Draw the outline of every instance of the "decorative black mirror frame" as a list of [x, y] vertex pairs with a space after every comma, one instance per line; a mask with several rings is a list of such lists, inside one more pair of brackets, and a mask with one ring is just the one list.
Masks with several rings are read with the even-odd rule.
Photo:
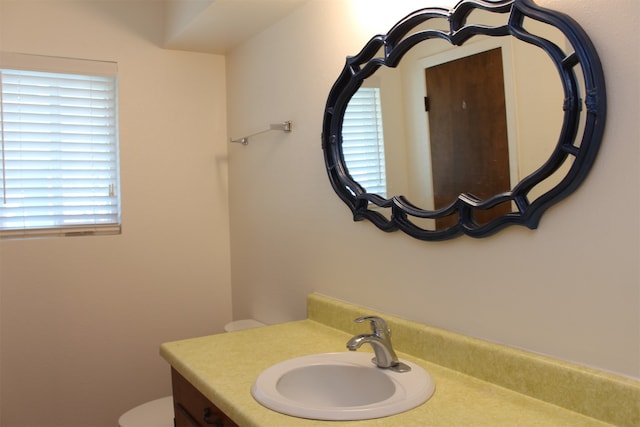
[[[329, 93], [324, 116], [322, 142], [326, 167], [332, 185], [338, 196], [352, 209], [354, 221], [368, 219], [385, 232], [401, 230], [413, 237], [423, 240], [445, 240], [464, 234], [474, 237], [486, 237], [511, 224], [523, 225], [531, 229], [536, 229], [545, 210], [570, 194], [583, 182], [593, 164], [600, 146], [605, 125], [606, 99], [604, 76], [598, 55], [588, 36], [576, 22], [567, 15], [536, 6], [531, 0], [462, 0], [451, 10], [440, 8], [425, 8], [408, 15], [393, 27], [388, 34], [373, 37], [357, 55], [347, 58], [345, 66]], [[406, 52], [418, 43], [426, 40], [440, 38], [459, 46], [474, 35], [512, 36], [543, 49], [550, 57], [559, 72], [564, 92], [564, 117], [559, 139], [551, 156], [539, 169], [519, 182], [513, 189], [484, 200], [479, 200], [468, 194], [462, 194], [450, 205], [442, 209], [430, 211], [418, 208], [401, 195], [384, 198], [379, 195], [369, 193], [349, 175], [342, 151], [342, 124], [347, 104], [364, 80], [382, 66], [396, 67]], [[575, 51], [567, 55], [557, 46], [548, 40], [529, 33], [522, 27], [525, 17], [548, 24], [560, 30]], [[568, 156], [574, 156], [574, 161], [564, 178], [554, 187], [533, 201], [527, 200], [529, 191], [556, 171]], [[495, 27], [466, 24], [468, 16], [475, 9], [510, 15], [507, 24]], [[481, 226], [474, 221], [474, 210], [490, 208], [506, 201], [513, 202], [519, 211], [500, 216]], [[410, 221], [410, 217], [423, 218], [439, 218], [458, 212], [458, 224], [442, 230], [427, 230]], [[584, 79], [586, 116], [580, 143], [576, 145], [582, 108], [578, 82], [573, 69], [580, 65]], [[447, 31], [425, 30], [406, 36], [416, 26], [434, 18], [447, 19], [451, 28]], [[388, 208], [392, 211], [389, 219], [374, 209]], [[384, 57], [375, 57], [380, 48], [384, 48]]]

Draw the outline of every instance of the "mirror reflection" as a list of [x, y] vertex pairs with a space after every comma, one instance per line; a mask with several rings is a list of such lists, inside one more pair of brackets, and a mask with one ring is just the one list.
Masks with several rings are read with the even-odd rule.
[[[342, 130], [344, 158], [349, 172], [369, 193], [375, 193], [384, 198], [401, 194], [418, 207], [429, 210], [441, 209], [451, 204], [462, 193], [469, 193], [482, 200], [509, 190], [541, 166], [551, 156], [563, 123], [563, 89], [559, 74], [549, 56], [544, 50], [514, 38], [478, 36], [471, 39], [461, 47], [454, 47], [444, 40], [425, 40], [408, 51], [396, 68], [381, 67], [367, 79], [351, 98], [345, 111]], [[561, 46], [567, 45], [566, 39], [553, 27], [532, 21], [529, 29]], [[480, 224], [514, 210], [510, 203], [505, 203], [481, 213], [476, 218]], [[455, 224], [458, 218], [454, 215], [438, 220], [432, 220], [430, 226], [442, 229]], [[534, 197], [543, 194], [558, 182], [550, 179], [535, 189]], [[375, 57], [383, 57], [382, 50]], [[559, 170], [557, 177], [565, 175]]]

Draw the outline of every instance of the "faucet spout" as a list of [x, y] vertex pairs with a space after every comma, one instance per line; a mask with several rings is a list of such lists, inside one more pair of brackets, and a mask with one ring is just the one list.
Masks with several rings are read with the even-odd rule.
[[388, 346], [387, 342], [374, 335], [361, 335], [354, 337], [347, 342], [347, 348], [351, 351], [355, 351], [363, 344], [367, 343], [372, 346], [375, 354], [375, 362], [378, 367], [383, 368], [389, 368], [398, 364], [398, 359], [392, 347]]
[[371, 336], [367, 334], [362, 334], [352, 337], [347, 343], [347, 347], [350, 351], [354, 351], [360, 348], [362, 344], [363, 344], [367, 341], [366, 340]]
[[398, 358], [392, 346], [390, 330], [385, 322], [382, 318], [375, 316], [366, 316], [355, 319], [356, 324], [366, 321], [370, 321], [372, 332], [371, 334], [360, 334], [353, 337], [347, 342], [346, 346], [350, 351], [354, 351], [360, 348], [363, 344], [367, 343], [372, 346], [376, 357], [372, 360], [379, 368], [390, 369], [400, 372], [405, 372], [411, 369], [406, 364], [399, 362]]

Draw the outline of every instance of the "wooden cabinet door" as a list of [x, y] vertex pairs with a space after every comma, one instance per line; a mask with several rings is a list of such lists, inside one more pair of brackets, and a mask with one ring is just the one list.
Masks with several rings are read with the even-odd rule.
[[171, 370], [174, 403], [175, 427], [239, 427], [182, 376], [173, 367]]

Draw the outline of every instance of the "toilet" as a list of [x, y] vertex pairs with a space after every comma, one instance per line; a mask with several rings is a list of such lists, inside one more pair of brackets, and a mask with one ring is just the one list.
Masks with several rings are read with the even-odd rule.
[[241, 320], [233, 321], [226, 324], [224, 327], [225, 332], [230, 332], [254, 328], [258, 327], [265, 326], [265, 324], [256, 320], [252, 319], [243, 319]]
[[174, 419], [173, 396], [166, 396], [140, 405], [124, 413], [119, 419], [118, 423], [119, 427], [174, 427]]
[[[151, 401], [147, 402], [131, 409], [125, 413], [118, 419], [118, 427], [174, 427], [174, 419], [173, 396], [167, 396]], [[243, 319], [227, 323], [224, 328], [225, 332], [230, 332], [265, 326], [265, 324], [253, 319]]]

